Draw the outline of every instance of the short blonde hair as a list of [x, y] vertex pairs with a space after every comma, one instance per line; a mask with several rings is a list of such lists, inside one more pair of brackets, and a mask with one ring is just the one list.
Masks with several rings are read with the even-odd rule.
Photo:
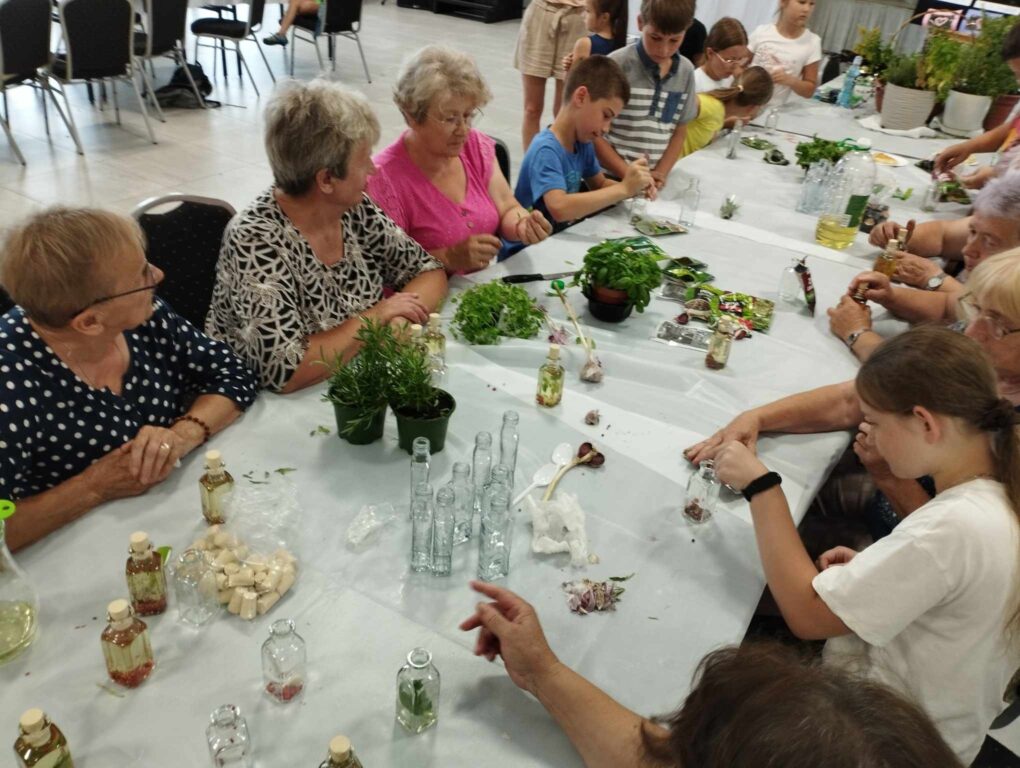
[[433, 45], [422, 48], [405, 61], [394, 88], [394, 101], [406, 118], [416, 123], [422, 123], [435, 99], [442, 94], [448, 93], [469, 98], [477, 109], [483, 107], [492, 99], [492, 94], [473, 59], [464, 53], [447, 47]]
[[15, 303], [21, 306], [29, 318], [51, 328], [62, 328], [85, 306], [112, 291], [117, 277], [109, 265], [112, 256], [122, 249], [145, 250], [145, 240], [141, 229], [133, 219], [104, 210], [87, 208], [54, 207], [35, 214], [8, 232], [3, 245], [0, 267], [0, 282]]
[[975, 301], [984, 309], [991, 309], [1003, 316], [1012, 326], [1020, 326], [1020, 248], [1013, 248], [985, 259], [976, 267], [968, 279], [965, 288], [965, 294], [974, 297]]
[[306, 83], [290, 79], [280, 84], [266, 108], [264, 140], [275, 183], [286, 194], [297, 196], [309, 191], [318, 172], [325, 169], [342, 179], [346, 177], [351, 156], [354, 150], [363, 144], [374, 145], [380, 138], [380, 126], [365, 96], [332, 81], [318, 78]]

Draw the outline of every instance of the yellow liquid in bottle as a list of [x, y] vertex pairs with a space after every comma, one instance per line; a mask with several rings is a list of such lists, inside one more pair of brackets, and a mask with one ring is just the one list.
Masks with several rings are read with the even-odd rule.
[[897, 267], [897, 262], [895, 257], [882, 253], [876, 259], [874, 266], [874, 270], [891, 278], [895, 274]]
[[225, 470], [217, 474], [207, 472], [200, 479], [201, 500], [203, 516], [210, 525], [225, 523], [225, 503], [234, 486], [234, 481], [231, 475]]
[[0, 664], [10, 660], [30, 645], [34, 639], [37, 627], [35, 609], [27, 602], [0, 601]]
[[853, 226], [848, 226], [844, 223], [849, 219], [846, 215], [821, 215], [816, 228], [816, 242], [821, 245], [838, 250], [843, 250], [854, 243], [858, 228]]

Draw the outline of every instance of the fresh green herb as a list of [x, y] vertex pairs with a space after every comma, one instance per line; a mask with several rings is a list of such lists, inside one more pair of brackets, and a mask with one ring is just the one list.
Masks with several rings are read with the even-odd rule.
[[472, 344], [487, 345], [498, 344], [502, 337], [527, 339], [534, 337], [543, 325], [543, 313], [525, 289], [517, 285], [504, 284], [499, 280], [475, 286], [453, 299], [458, 305], [451, 325], [454, 335]]
[[882, 35], [882, 30], [877, 27], [868, 29], [860, 26], [858, 40], [854, 48], [854, 52], [862, 56], [870, 69], [870, 73], [877, 78], [882, 78], [894, 55], [893, 45], [884, 41]]
[[433, 706], [430, 698], [424, 688], [424, 681], [420, 680], [404, 681], [400, 687], [399, 696], [402, 707], [416, 717], [424, 717], [433, 713]]
[[287, 474], [292, 472], [297, 471], [296, 468], [290, 467], [281, 467], [274, 470], [274, 472], [283, 476]]
[[319, 435], [327, 435], [331, 434], [332, 430], [328, 427], [324, 425], [320, 425], [308, 434], [313, 437]]
[[822, 139], [815, 136], [811, 141], [798, 143], [795, 150], [798, 165], [806, 169], [815, 163], [824, 160], [828, 160], [834, 164], [840, 160], [850, 149], [840, 142]]
[[450, 414], [450, 408], [443, 403], [443, 391], [432, 385], [432, 375], [427, 351], [423, 345], [407, 343], [398, 345], [393, 351], [389, 361], [389, 378], [386, 388], [390, 405], [395, 410], [421, 418], [436, 418]]
[[624, 582], [629, 580], [635, 576], [637, 572], [633, 572], [627, 576], [617, 577], [612, 577], [614, 576], [609, 577], [609, 580], [615, 582]]
[[638, 312], [643, 312], [651, 299], [651, 292], [661, 284], [662, 277], [658, 261], [669, 257], [666, 253], [646, 237], [629, 237], [606, 240], [587, 250], [582, 269], [575, 274], [571, 285], [581, 285], [587, 290], [594, 285], [624, 291]]
[[167, 563], [172, 552], [172, 546], [162, 546], [156, 549], [156, 551], [161, 557], [161, 564], [165, 567]]
[[[339, 355], [334, 359], [326, 393], [322, 397], [329, 402], [355, 410], [358, 414], [346, 422], [341, 434], [346, 435], [366, 429], [379, 412], [386, 407], [388, 387], [391, 379], [390, 362], [401, 345], [391, 327], [369, 318], [363, 318], [363, 323], [355, 337], [361, 346], [359, 353], [345, 362]], [[330, 430], [320, 426], [316, 432], [328, 434]]]

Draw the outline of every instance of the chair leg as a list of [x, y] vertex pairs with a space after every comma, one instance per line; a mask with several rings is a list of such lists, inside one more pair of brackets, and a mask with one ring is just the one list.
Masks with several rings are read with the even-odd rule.
[[[115, 79], [109, 80], [112, 97], [115, 110], [116, 124], [121, 125], [121, 120], [119, 108], [118, 96]], [[105, 80], [103, 84], [104, 92], [105, 90]]]
[[186, 55], [182, 47], [173, 49], [173, 57], [176, 65], [183, 68], [191, 87], [197, 98], [201, 108], [206, 109], [208, 108], [201, 92], [193, 78], [192, 74], [186, 60]]
[[[141, 74], [149, 98], [155, 110], [157, 118], [163, 123], [167, 122], [165, 116], [157, 99], [153, 88], [153, 84], [148, 74], [145, 69], [144, 62], [140, 62], [138, 69]], [[151, 64], [151, 60], [148, 62]]]
[[158, 143], [153, 132], [145, 102], [139, 90], [137, 81], [133, 75], [133, 72], [129, 72], [126, 77], [131, 83], [136, 94], [150, 140], [154, 144]]
[[260, 93], [246, 60], [240, 52], [240, 41], [236, 41], [234, 42], [238, 55], [240, 56], [244, 69], [247, 73], [250, 81], [256, 92], [257, 97], [259, 97]]
[[21, 165], [26, 166], [28, 165], [16, 142], [10, 129], [9, 122], [9, 112], [6, 89], [3, 89], [2, 96], [3, 94], [4, 114], [0, 118], [0, 122], [9, 142], [11, 149]]
[[222, 64], [224, 71], [225, 84], [229, 79], [229, 72], [227, 62], [227, 51], [225, 41], [220, 40], [220, 49]]
[[328, 37], [329, 48], [328, 53], [331, 64], [332, 71], [335, 72], [337, 65], [337, 52], [338, 48], [336, 36], [331, 33]]
[[363, 64], [365, 71], [367, 81], [371, 84], [371, 76], [370, 76], [366, 58], [361, 44], [359, 36], [357, 32], [353, 33]]
[[35, 80], [36, 85], [40, 90], [40, 95], [41, 95], [45, 129], [48, 137], [50, 136], [50, 129], [48, 113], [48, 107], [46, 95], [47, 86], [45, 80], [42, 75], [36, 73]]
[[66, 115], [63, 111], [57, 99], [52, 87], [48, 87], [47, 90], [55, 107], [69, 130], [77, 148], [78, 154], [85, 155], [81, 142], [74, 120], [68, 97], [62, 83], [58, 80], [54, 80], [60, 93], [64, 100], [66, 109]]
[[290, 60], [289, 65], [289, 73], [292, 78], [294, 76], [295, 62], [295, 53], [297, 37], [296, 34], [296, 26], [291, 26], [291, 39], [289, 55]]
[[[254, 33], [249, 36], [252, 41], [254, 41], [258, 49], [273, 82], [276, 82], [275, 76], [261, 45]], [[238, 44], [238, 54], [240, 57], [240, 48]], [[245, 62], [245, 66], [247, 69], [247, 65]], [[250, 69], [249, 71], [249, 77], [250, 75]]]
[[312, 41], [315, 47], [318, 63], [320, 73], [325, 70], [325, 68], [322, 57], [321, 51], [319, 47], [319, 36], [314, 36]]

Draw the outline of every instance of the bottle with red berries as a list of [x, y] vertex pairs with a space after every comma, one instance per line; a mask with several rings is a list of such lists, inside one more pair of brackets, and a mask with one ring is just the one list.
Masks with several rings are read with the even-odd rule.
[[110, 603], [108, 607], [108, 616], [109, 624], [101, 635], [101, 643], [109, 676], [115, 682], [126, 687], [136, 687], [146, 680], [155, 666], [152, 649], [146, 624], [135, 616], [132, 608], [127, 600], [119, 599]]
[[306, 675], [307, 652], [304, 640], [295, 630], [295, 622], [289, 619], [280, 619], [271, 624], [269, 637], [262, 646], [262, 662], [265, 691], [275, 701], [285, 703], [292, 701], [302, 692]]
[[167, 606], [167, 588], [161, 553], [155, 551], [149, 538], [145, 532], [138, 531], [130, 535], [129, 556], [126, 565], [126, 574], [128, 590], [135, 613], [143, 616], [160, 614], [164, 612]]

